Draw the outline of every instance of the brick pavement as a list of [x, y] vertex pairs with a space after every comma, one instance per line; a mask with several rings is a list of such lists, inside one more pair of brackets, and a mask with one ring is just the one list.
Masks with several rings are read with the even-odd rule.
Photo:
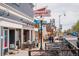
[[14, 53], [13, 54], [9, 54], [9, 53], [6, 55], [4, 56], [28, 56], [28, 49], [23, 50], [13, 51]]
[[[8, 54], [4, 56], [28, 56], [28, 53], [29, 49], [28, 48], [23, 50], [19, 49], [18, 51], [14, 51], [13, 50], [14, 54]], [[42, 53], [42, 56], [45, 55], [43, 56], [48, 55], [44, 52], [32, 52], [33, 55], [32, 56], [38, 55], [39, 57]], [[32, 48], [31, 50], [39, 50], [40, 48], [40, 46], [36, 48]], [[44, 46], [42, 47], [44, 51], [45, 49], [45, 41], [42, 45]]]
[[[13, 54], [9, 54], [9, 53], [4, 56], [28, 56], [28, 53], [29, 49], [28, 48], [23, 50], [20, 49], [16, 51], [14, 49], [13, 53], [14, 52]], [[35, 48], [30, 49], [32, 50], [39, 50], [40, 49], [40, 45], [39, 43], [39, 47]], [[45, 47], [45, 41], [42, 45], [44, 46], [42, 47], [44, 51]], [[35, 54], [40, 54], [37, 52], [35, 52]]]

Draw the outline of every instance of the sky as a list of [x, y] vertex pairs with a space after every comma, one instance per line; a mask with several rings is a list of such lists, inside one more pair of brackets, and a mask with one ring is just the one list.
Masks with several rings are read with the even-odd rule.
[[[69, 29], [79, 20], [79, 4], [77, 3], [35, 3], [34, 6], [35, 4], [34, 10], [37, 9], [41, 8], [46, 6], [47, 8], [47, 9], [51, 10], [51, 16], [49, 17], [44, 17], [47, 22], [49, 22], [49, 20], [54, 18], [55, 20], [55, 24], [57, 27], [58, 29], [59, 25], [59, 15], [61, 15], [60, 19], [61, 21], [60, 22], [62, 25], [62, 31]], [[66, 16], [64, 16], [65, 13]]]

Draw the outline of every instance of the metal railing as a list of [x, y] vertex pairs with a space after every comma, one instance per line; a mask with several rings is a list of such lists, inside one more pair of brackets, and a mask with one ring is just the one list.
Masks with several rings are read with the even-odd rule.
[[29, 56], [78, 56], [78, 52], [74, 53], [71, 52], [75, 51], [79, 51], [79, 50], [73, 49], [66, 49], [64, 50], [29, 50]]
[[[70, 48], [62, 43], [58, 43], [59, 47], [57, 46], [56, 46], [52, 48], [52, 45], [54, 44], [45, 43], [45, 50], [33, 50], [29, 49], [28, 54], [30, 56], [79, 56], [79, 49], [71, 48]], [[56, 44], [56, 43], [55, 42], [55, 44]]]

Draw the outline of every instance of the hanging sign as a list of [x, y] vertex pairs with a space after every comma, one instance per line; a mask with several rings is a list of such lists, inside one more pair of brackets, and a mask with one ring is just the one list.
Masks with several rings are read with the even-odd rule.
[[40, 9], [34, 10], [34, 15], [35, 17], [40, 16], [46, 17], [50, 16], [50, 10], [47, 10], [46, 8], [42, 8]]

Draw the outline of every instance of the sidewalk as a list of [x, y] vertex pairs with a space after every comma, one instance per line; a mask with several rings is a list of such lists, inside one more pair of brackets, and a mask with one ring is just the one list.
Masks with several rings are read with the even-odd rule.
[[19, 49], [18, 51], [13, 51], [14, 53], [13, 54], [9, 54], [9, 53], [6, 55], [4, 56], [28, 56], [28, 49], [23, 50]]
[[[9, 53], [6, 55], [4, 56], [28, 56], [28, 53], [29, 49], [27, 48], [23, 50], [20, 49], [16, 51], [14, 50], [13, 49], [13, 54], [9, 54]], [[35, 48], [30, 49], [32, 50], [39, 50], [40, 49], [40, 45], [39, 43], [39, 47]], [[45, 50], [45, 41], [42, 45], [43, 50]], [[36, 53], [35, 52], [35, 54], [36, 54]], [[37, 52], [37, 54], [38, 54], [38, 53]]]

